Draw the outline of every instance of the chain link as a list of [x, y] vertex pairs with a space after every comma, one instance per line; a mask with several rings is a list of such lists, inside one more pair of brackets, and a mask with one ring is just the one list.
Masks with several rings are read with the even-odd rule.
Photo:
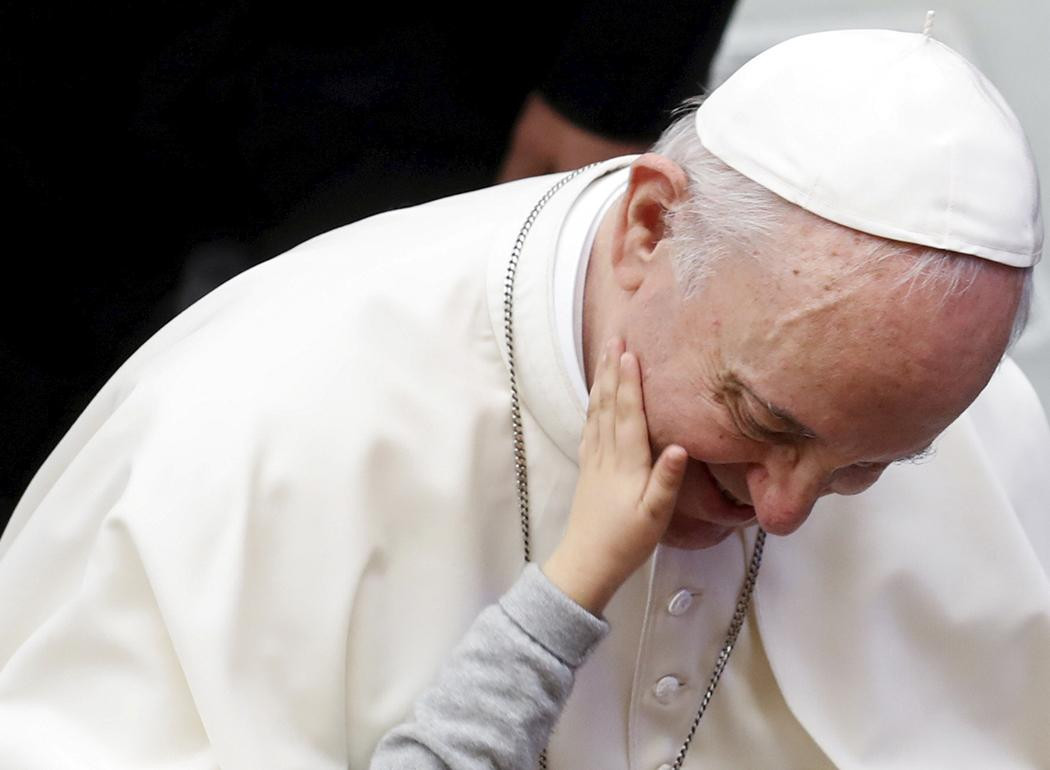
[[510, 256], [504, 287], [504, 322], [511, 396], [511, 420], [513, 439], [515, 478], [518, 497], [524, 557], [525, 562], [531, 561], [528, 485], [524, 437], [516, 370], [513, 325], [513, 293], [518, 264], [526, 238], [541, 211], [559, 190], [582, 173], [598, 164], [590, 164], [564, 176], [544, 194], [532, 209], [518, 234]]
[[[527, 470], [523, 427], [515, 362], [513, 326], [513, 294], [518, 265], [526, 238], [541, 211], [559, 190], [582, 173], [594, 167], [596, 163], [581, 168], [564, 176], [543, 195], [530, 212], [517, 237], [510, 256], [504, 287], [504, 322], [511, 396], [511, 422], [512, 426], [515, 474], [524, 556], [525, 562], [531, 562], [530, 531], [530, 517]], [[725, 640], [719, 654], [707, 688], [685, 739], [672, 766], [672, 770], [681, 770], [687, 752], [729, 659], [745, 620], [761, 563], [766, 533], [759, 528], [746, 575]], [[547, 756], [545, 748], [538, 759], [538, 770], [548, 770]]]
[[702, 718], [718, 684], [721, 676], [726, 666], [746, 617], [752, 594], [757, 578], [763, 553], [766, 533], [763, 529], [758, 529], [745, 580], [740, 592], [732, 620], [722, 648], [719, 654], [707, 688], [685, 739], [672, 766], [672, 770], [681, 770], [687, 752]]

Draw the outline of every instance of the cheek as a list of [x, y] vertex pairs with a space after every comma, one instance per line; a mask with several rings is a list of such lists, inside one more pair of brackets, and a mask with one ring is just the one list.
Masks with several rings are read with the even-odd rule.
[[646, 403], [646, 408], [650, 437], [654, 450], [658, 451], [673, 443], [683, 446], [694, 460], [710, 463], [725, 464], [757, 461], [757, 449], [755, 443], [738, 434], [731, 425], [730, 418], [715, 405], [703, 403], [696, 399], [692, 403], [680, 404], [671, 401]]
[[[692, 458], [712, 463], [756, 462], [756, 444], [738, 433], [726, 408], [707, 394], [711, 389], [702, 373], [695, 367], [674, 359], [659, 367], [643, 366], [643, 400], [652, 448], [657, 452], [673, 443], [683, 446]], [[681, 372], [694, 373], [690, 378], [678, 376]], [[666, 372], [676, 372], [675, 379], [667, 378]]]

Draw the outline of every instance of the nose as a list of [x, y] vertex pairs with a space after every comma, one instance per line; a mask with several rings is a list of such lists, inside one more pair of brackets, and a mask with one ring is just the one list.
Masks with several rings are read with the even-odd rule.
[[827, 491], [829, 475], [813, 458], [802, 456], [792, 448], [778, 448], [763, 462], [751, 466], [746, 474], [750, 497], [759, 524], [768, 532], [775, 535], [787, 535], [798, 529], [809, 515], [817, 499]]

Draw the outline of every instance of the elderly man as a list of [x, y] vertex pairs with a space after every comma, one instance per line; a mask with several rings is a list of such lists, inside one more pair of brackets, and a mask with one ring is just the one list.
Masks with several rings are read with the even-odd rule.
[[[1028, 274], [1041, 249], [1037, 183], [1022, 132], [992, 86], [965, 61], [927, 36], [857, 30], [797, 38], [762, 55], [666, 132], [652, 154], [607, 162], [566, 176], [528, 180], [387, 214], [323, 235], [227, 284], [174, 321], [138, 352], [103, 389], [34, 479], [0, 544], [0, 767], [365, 767], [377, 739], [400, 719], [477, 612], [513, 582], [524, 559], [545, 557], [559, 538], [573, 489], [587, 387], [602, 341], [617, 335], [639, 359], [652, 445], [681, 444], [692, 457], [666, 541], [606, 607], [612, 632], [582, 673], [547, 749], [547, 767], [603, 768], [712, 767], [1035, 767], [1050, 754], [1044, 727], [1050, 681], [1050, 548], [1045, 511], [1050, 434], [1033, 391], [1002, 354], [1023, 310]], [[712, 674], [733, 653], [691, 742]], [[922, 465], [886, 466], [924, 454], [936, 438], [937, 453]]]

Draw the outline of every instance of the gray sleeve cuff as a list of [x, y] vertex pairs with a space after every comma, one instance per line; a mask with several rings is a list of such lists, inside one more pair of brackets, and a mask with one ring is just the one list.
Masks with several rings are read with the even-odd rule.
[[552, 654], [573, 668], [579, 667], [609, 631], [609, 624], [604, 619], [594, 616], [555, 587], [535, 563], [529, 563], [517, 581], [499, 601], [500, 607], [522, 630]]

